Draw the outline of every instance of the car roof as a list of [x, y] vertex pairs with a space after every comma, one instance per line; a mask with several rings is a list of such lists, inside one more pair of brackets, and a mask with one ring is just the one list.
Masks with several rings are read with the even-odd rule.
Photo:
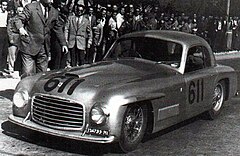
[[183, 45], [191, 46], [192, 45], [203, 45], [209, 48], [209, 47], [206, 41], [202, 38], [196, 35], [190, 34], [191, 33], [186, 33], [178, 31], [164, 30], [149, 30], [145, 31], [142, 31], [130, 33], [122, 36], [121, 38], [142, 37], [146, 37], [158, 39], [166, 40], [182, 44]]

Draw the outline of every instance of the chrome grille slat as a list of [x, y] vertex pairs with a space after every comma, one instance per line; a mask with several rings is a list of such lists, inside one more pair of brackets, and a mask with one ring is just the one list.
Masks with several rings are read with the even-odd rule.
[[54, 104], [58, 106], [61, 106], [74, 109], [80, 109], [77, 107], [70, 106], [59, 104], [61, 103], [57, 103], [49, 101], [45, 101], [41, 99], [36, 98], [35, 100], [39, 102], [48, 102], [46, 103], [51, 102], [51, 104], [53, 104], [54, 106]]
[[[42, 116], [41, 114], [34, 112], [34, 114], [38, 116], [42, 119], [43, 119], [43, 121], [47, 120], [45, 121], [50, 121], [55, 122], [53, 121], [64, 123], [71, 123], [75, 124], [78, 123], [82, 123], [82, 121], [80, 122], [67, 121], [69, 122], [65, 121], [67, 120], [62, 120], [48, 117], [46, 116]], [[46, 120], [44, 120], [44, 119], [45, 119]]]
[[63, 109], [55, 107], [42, 104], [38, 102], [34, 101], [35, 106], [34, 104], [34, 106], [46, 107], [46, 108], [53, 109], [61, 111], [64, 111], [70, 113], [82, 113], [83, 111], [84, 110], [78, 111], [66, 109]]
[[57, 98], [50, 95], [45, 95], [43, 96], [37, 96], [34, 98], [40, 98], [50, 100], [54, 100], [60, 102], [69, 102], [69, 100]]
[[31, 111], [33, 121], [40, 124], [53, 128], [59, 129], [70, 130], [80, 130], [83, 128], [84, 122], [84, 108], [82, 104], [67, 99], [63, 99], [60, 97], [58, 97], [50, 95], [38, 94], [34, 94], [36, 95], [32, 98], [32, 102]]
[[[46, 124], [56, 125], [55, 126], [61, 127], [59, 126], [64, 127], [62, 126], [67, 127], [76, 128], [80, 125], [76, 125], [70, 124], [72, 125], [67, 124], [59, 123], [48, 121], [43, 122]], [[41, 120], [37, 118], [36, 120], [40, 121]]]
[[71, 117], [56, 115], [57, 114], [52, 114], [48, 112], [44, 111], [44, 112], [39, 111], [41, 110], [34, 109], [33, 113], [39, 112], [38, 113], [51, 116], [59, 118], [70, 119], [78, 121], [82, 121], [82, 119], [80, 118]]
[[[59, 114], [73, 116], [77, 117], [81, 117], [82, 118], [83, 117], [82, 114], [82, 112], [77, 112], [80, 113], [81, 113], [81, 114], [74, 114], [65, 112], [61, 112], [51, 109], [47, 109], [47, 110], [41, 107], [39, 107], [35, 105], [32, 107], [35, 107], [35, 109], [40, 109], [45, 111], [49, 111], [53, 113], [58, 113]], [[47, 108], [49, 108], [48, 106]]]

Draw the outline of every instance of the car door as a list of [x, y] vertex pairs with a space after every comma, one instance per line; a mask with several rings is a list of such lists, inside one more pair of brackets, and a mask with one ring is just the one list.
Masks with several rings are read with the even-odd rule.
[[187, 117], [191, 117], [203, 112], [207, 110], [211, 106], [211, 102], [213, 94], [214, 86], [214, 81], [216, 77], [216, 73], [215, 70], [211, 64], [211, 60], [210, 59], [208, 49], [203, 46], [194, 46], [190, 48], [189, 49], [187, 54], [184, 77], [186, 86], [186, 107]]

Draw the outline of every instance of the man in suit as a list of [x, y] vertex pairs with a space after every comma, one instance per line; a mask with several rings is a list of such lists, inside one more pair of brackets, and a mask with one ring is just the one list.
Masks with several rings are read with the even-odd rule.
[[49, 57], [50, 43], [50, 33], [52, 30], [55, 31], [56, 35], [59, 40], [62, 47], [62, 52], [68, 52], [61, 24], [59, 24], [58, 15], [58, 11], [51, 6], [52, 0], [40, 0], [39, 2], [31, 3], [26, 5], [22, 14], [19, 14], [15, 24], [20, 33], [21, 41], [19, 47], [20, 52], [22, 61], [22, 77], [28, 76], [33, 74], [36, 72], [40, 72], [47, 71]]
[[[94, 10], [93, 6], [89, 6], [88, 10], [88, 14], [87, 16], [89, 20], [91, 27], [92, 35], [95, 30], [94, 29], [96, 28], [97, 24], [96, 19], [96, 15], [94, 14]], [[86, 56], [85, 58], [87, 63], [91, 63], [93, 62], [94, 54], [95, 50], [93, 49], [95, 49], [93, 43], [89, 49], [88, 48], [86, 52]]]
[[96, 26], [96, 15], [94, 14], [94, 10], [93, 6], [89, 6], [88, 11], [88, 18], [90, 22], [91, 26], [92, 27]]
[[83, 1], [79, 0], [75, 6], [75, 14], [68, 17], [67, 24], [66, 22], [65, 29], [65, 37], [67, 40], [68, 46], [70, 53], [71, 62], [71, 66], [79, 66], [83, 64], [85, 64], [85, 60], [86, 48], [90, 48], [90, 47], [92, 43], [92, 34], [91, 25], [89, 20], [86, 15], [84, 15], [85, 10], [85, 6]]

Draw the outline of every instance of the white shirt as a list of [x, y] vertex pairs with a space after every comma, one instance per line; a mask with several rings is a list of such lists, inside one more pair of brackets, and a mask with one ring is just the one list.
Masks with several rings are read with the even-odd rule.
[[90, 15], [89, 17], [89, 21], [91, 24], [92, 20], [92, 15]]
[[100, 23], [104, 28], [105, 22], [106, 24], [106, 19], [104, 18], [103, 17]]
[[7, 27], [7, 11], [3, 12], [0, 12], [0, 27]]
[[111, 30], [117, 30], [117, 21], [116, 21], [111, 17], [109, 20], [109, 25], [111, 28]]
[[76, 17], [76, 22], [79, 24], [82, 22], [83, 16], [79, 16], [81, 17]]
[[124, 21], [124, 16], [122, 14], [118, 13], [116, 16], [117, 22], [117, 28], [121, 28], [120, 27]]
[[[40, 3], [40, 7], [41, 5], [43, 16], [45, 13], [45, 7]], [[49, 12], [46, 13], [47, 14], [46, 17], [47, 19], [48, 17]]]

